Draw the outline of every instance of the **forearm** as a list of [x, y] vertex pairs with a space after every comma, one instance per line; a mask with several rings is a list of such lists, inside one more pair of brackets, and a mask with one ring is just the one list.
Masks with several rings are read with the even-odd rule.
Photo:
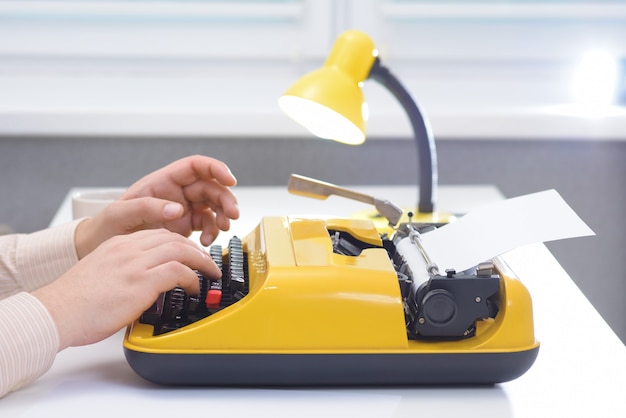
[[11, 391], [16, 390], [30, 383], [43, 374], [51, 367], [59, 346], [59, 340], [56, 327], [49, 313], [38, 299], [27, 293], [23, 292], [0, 301], [0, 397]]
[[75, 222], [66, 225], [29, 234], [17, 234], [0, 237], [0, 397], [30, 383], [47, 371], [51, 366], [59, 347], [59, 339], [56, 326], [49, 312], [39, 300], [27, 292], [40, 288], [52, 282], [64, 273], [77, 262], [74, 240]]
[[78, 261], [74, 240], [74, 235], [77, 222], [73, 222], [65, 225], [28, 234], [9, 235], [0, 237], [0, 299], [14, 294], [20, 291], [31, 291], [41, 287], [53, 281], [64, 273]]

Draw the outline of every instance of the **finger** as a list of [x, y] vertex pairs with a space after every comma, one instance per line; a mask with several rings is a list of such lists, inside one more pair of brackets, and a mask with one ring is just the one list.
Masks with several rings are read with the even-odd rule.
[[226, 193], [219, 195], [219, 201], [220, 203], [218, 207], [222, 209], [224, 217], [226, 217], [229, 219], [239, 219], [240, 213], [237, 199], [230, 189]]
[[183, 193], [187, 200], [196, 204], [201, 203], [215, 211], [220, 208], [225, 215], [231, 219], [237, 219], [239, 216], [239, 210], [236, 197], [230, 189], [214, 182], [213, 183], [197, 182], [184, 188]]
[[201, 245], [207, 246], [211, 244], [220, 232], [216, 223], [216, 218], [214, 213], [210, 210], [206, 210], [202, 212], [201, 224], [199, 230], [201, 230], [200, 241]]
[[[189, 251], [194, 252], [204, 257], [210, 258], [199, 244], [177, 233], [171, 232], [165, 229], [148, 229], [134, 232], [127, 235], [118, 235], [105, 242], [102, 247], [113, 251], [117, 253], [119, 258], [130, 257], [134, 257], [138, 254], [141, 254], [152, 251], [165, 251], [164, 257], [179, 257], [180, 254]], [[144, 259], [153, 261], [143, 262], [146, 268], [150, 268], [154, 266], [157, 259], [153, 257], [152, 259], [146, 258]], [[171, 246], [172, 254], [167, 254], [167, 246]]]
[[142, 242], [144, 246], [144, 249], [150, 248], [154, 248], [160, 244], [175, 243], [187, 245], [199, 250], [204, 251], [196, 242], [188, 238], [164, 228], [159, 228], [155, 229], [149, 229], [137, 231], [126, 236], [130, 238]]
[[109, 220], [112, 224], [122, 225], [122, 229], [126, 232], [134, 231], [176, 220], [183, 216], [184, 212], [183, 206], [179, 203], [152, 197], [144, 197], [128, 200], [119, 200], [113, 203], [107, 208]]
[[174, 162], [167, 166], [157, 172], [166, 173], [169, 178], [178, 185], [185, 186], [193, 183], [198, 180], [209, 181], [215, 180], [220, 184], [227, 186], [234, 186], [237, 182], [227, 165], [221, 161], [210, 157], [198, 155], [194, 155]]
[[220, 230], [223, 231], [228, 231], [230, 228], [230, 220], [228, 217], [224, 216], [223, 212], [218, 208], [218, 210], [214, 213], [213, 220], [217, 234]]
[[188, 294], [197, 295], [200, 291], [198, 277], [196, 273], [192, 269], [185, 265], [174, 261], [170, 261], [156, 266], [149, 270], [155, 290], [159, 293], [166, 292], [176, 287], [182, 287]]
[[107, 251], [115, 254], [120, 265], [131, 264], [135, 270], [149, 272], [154, 269], [162, 273], [159, 277], [162, 282], [156, 285], [159, 291], [168, 290], [178, 285], [196, 294], [198, 290], [197, 279], [190, 284], [187, 271], [197, 270], [209, 277], [218, 277], [222, 274], [220, 270], [203, 248], [193, 241], [163, 229], [157, 230], [142, 230], [128, 235], [115, 237], [103, 244], [102, 251]]
[[195, 171], [199, 178], [207, 180], [214, 178], [221, 184], [225, 186], [235, 186], [237, 183], [236, 179], [228, 167], [224, 162], [205, 156], [194, 156], [189, 157], [193, 170]]
[[144, 259], [145, 266], [149, 269], [153, 268], [159, 265], [171, 262], [178, 262], [194, 270], [198, 270], [204, 274], [211, 276], [216, 276], [222, 273], [209, 255], [204, 249], [194, 242], [178, 235], [170, 233], [173, 239], [169, 240], [165, 240], [160, 237], [150, 237], [144, 240], [143, 244], [148, 243], [149, 247], [145, 250], [147, 254]]

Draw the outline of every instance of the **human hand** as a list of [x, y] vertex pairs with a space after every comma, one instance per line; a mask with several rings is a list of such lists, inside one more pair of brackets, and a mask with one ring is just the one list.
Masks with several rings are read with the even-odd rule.
[[144, 177], [129, 187], [119, 200], [115, 201], [99, 214], [82, 222], [76, 229], [76, 247], [79, 258], [83, 257], [107, 239], [116, 235], [125, 234], [144, 229], [164, 228], [188, 237], [193, 231], [201, 231], [200, 242], [204, 245], [209, 245], [221, 230], [225, 231], [230, 228], [230, 220], [240, 217], [236, 199], [229, 187], [236, 186], [236, 180], [226, 165], [220, 161], [209, 157], [196, 155], [178, 160]]
[[49, 311], [57, 326], [60, 339], [60, 350], [67, 347], [95, 343], [113, 334], [136, 319], [149, 308], [161, 293], [179, 286], [191, 294], [197, 294], [199, 290], [198, 278], [194, 270], [198, 270], [207, 277], [219, 277], [222, 273], [204, 250], [192, 241], [178, 234], [162, 229], [154, 229], [116, 236], [105, 242], [85, 257], [58, 279], [48, 285], [36, 290], [32, 294], [40, 300]]

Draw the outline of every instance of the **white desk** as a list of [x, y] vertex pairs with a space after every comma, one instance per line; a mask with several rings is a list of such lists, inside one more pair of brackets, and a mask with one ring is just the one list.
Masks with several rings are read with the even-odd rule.
[[[530, 290], [534, 303], [536, 333], [541, 344], [538, 358], [532, 368], [518, 379], [491, 387], [344, 388], [270, 389], [173, 388], [156, 386], [138, 377], [126, 363], [122, 349], [122, 332], [91, 346], [72, 348], [60, 352], [52, 369], [35, 383], [0, 400], [0, 417], [40, 418], [44, 416], [87, 417], [135, 416], [152, 418], [200, 415], [213, 416], [333, 417], [337, 416], [382, 417], [555, 417], [597, 416], [626, 418], [626, 348], [570, 279], [542, 243], [516, 250], [506, 255], [505, 260]], [[336, 197], [321, 201], [290, 195], [284, 187], [268, 188], [237, 187], [242, 218], [226, 233], [222, 233], [218, 241], [249, 233], [263, 215], [321, 214], [347, 216], [368, 206]], [[454, 212], [465, 212], [477, 205], [501, 199], [500, 193], [492, 187], [440, 187], [438, 208]], [[405, 206], [416, 202], [416, 191], [411, 187], [368, 187], [356, 189]], [[51, 224], [55, 225], [70, 220], [69, 194]]]

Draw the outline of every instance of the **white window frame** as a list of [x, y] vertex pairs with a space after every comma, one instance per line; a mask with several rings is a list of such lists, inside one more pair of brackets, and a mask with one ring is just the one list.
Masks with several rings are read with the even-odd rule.
[[[280, 2], [176, 1], [55, 1], [22, 1], [0, 0], [0, 17], [4, 18], [0, 30], [0, 54], [37, 57], [74, 57], [118, 59], [130, 58], [191, 59], [279, 59], [296, 56], [323, 56], [331, 33], [323, 27], [328, 20], [331, 0], [314, 1], [308, 0]], [[320, 32], [312, 31], [313, 27], [322, 28]]]
[[[261, 4], [257, 2], [95, 1], [0, 1], [0, 135], [165, 135], [186, 136], [308, 135], [279, 111], [275, 100], [292, 81], [322, 63], [336, 36], [347, 28], [361, 29], [374, 38], [382, 59], [414, 95], [431, 120], [436, 138], [581, 138], [626, 139], [626, 110], [616, 106], [601, 116], [601, 123], [569, 108], [571, 70], [587, 45], [603, 46], [626, 58], [626, 2], [558, 4], [520, 3], [363, 0], [303, 0]], [[403, 111], [389, 94], [373, 83], [366, 83], [366, 96], [372, 112], [367, 134], [371, 137], [410, 136], [411, 131]], [[493, 29], [504, 19], [516, 30], [503, 30], [494, 38]], [[554, 22], [571, 28], [554, 37]], [[465, 31], [453, 32], [454, 25], [463, 25]], [[535, 34], [533, 41], [519, 34]], [[584, 24], [588, 31], [577, 30]]]

